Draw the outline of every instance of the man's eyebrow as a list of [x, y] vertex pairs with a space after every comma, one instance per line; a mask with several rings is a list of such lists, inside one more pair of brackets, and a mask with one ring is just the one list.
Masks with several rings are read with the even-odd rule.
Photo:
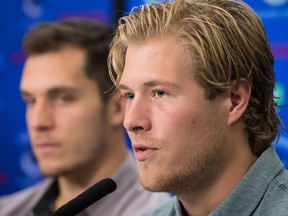
[[47, 93], [50, 94], [55, 94], [64, 92], [71, 93], [75, 93], [73, 92], [77, 93], [78, 91], [78, 89], [71, 87], [54, 87], [50, 89], [49, 89]]
[[161, 85], [166, 86], [171, 86], [175, 88], [179, 88], [179, 86], [173, 83], [167, 81], [159, 80], [155, 80], [153, 81], [145, 82], [144, 85], [150, 87]]
[[[152, 87], [161, 85], [166, 86], [171, 86], [175, 88], [180, 88], [179, 86], [173, 83], [167, 81], [159, 80], [154, 80], [152, 81], [144, 82], [143, 85], [148, 87]], [[119, 84], [118, 87], [118, 89], [126, 90], [130, 90], [130, 88], [124, 84]]]
[[124, 90], [129, 90], [131, 89], [127, 86], [123, 84], [119, 84], [117, 87], [117, 89]]
[[[60, 93], [77, 93], [78, 91], [78, 89], [71, 87], [64, 87], [60, 86], [62, 87], [54, 87], [50, 89], [45, 93], [49, 95], [54, 95]], [[20, 92], [22, 96], [28, 96], [33, 95], [33, 93], [23, 89], [20, 89]]]

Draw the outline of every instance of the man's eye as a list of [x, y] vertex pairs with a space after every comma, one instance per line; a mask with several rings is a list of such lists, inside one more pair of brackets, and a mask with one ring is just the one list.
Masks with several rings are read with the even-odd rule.
[[36, 99], [35, 98], [30, 96], [22, 95], [22, 99], [25, 104], [28, 105], [34, 104], [36, 101]]
[[127, 93], [125, 96], [127, 100], [133, 100], [134, 98], [134, 94], [130, 93]]
[[25, 97], [24, 102], [26, 105], [30, 105], [34, 104], [36, 100], [31, 98], [26, 98]]
[[74, 99], [70, 96], [66, 95], [59, 95], [58, 98], [59, 101], [66, 102], [72, 101]]
[[166, 95], [166, 92], [161, 90], [156, 90], [154, 94], [156, 97], [162, 97]]

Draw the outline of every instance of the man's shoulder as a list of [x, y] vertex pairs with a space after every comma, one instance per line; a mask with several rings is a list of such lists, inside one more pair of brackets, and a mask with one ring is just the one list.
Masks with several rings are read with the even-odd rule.
[[267, 190], [261, 202], [255, 212], [255, 215], [281, 215], [286, 216], [288, 212], [288, 171], [284, 169], [279, 172], [279, 173], [273, 180]]
[[276, 177], [275, 179], [279, 179], [277, 180], [283, 182], [287, 183], [288, 181], [288, 170], [284, 168], [283, 168]]
[[14, 193], [7, 195], [1, 196], [0, 199], [0, 203], [8, 201], [21, 200], [25, 200], [30, 197], [43, 192], [51, 185], [52, 181], [53, 180], [48, 179], [44, 179], [46, 180], [40, 181], [29, 187], [23, 189]]
[[279, 173], [273, 180], [273, 185], [271, 185], [271, 189], [269, 188], [271, 191], [272, 196], [274, 193], [275, 195], [275, 199], [285, 200], [285, 202], [287, 205], [288, 207], [288, 172], [286, 169], [282, 169]]
[[[1, 216], [17, 216], [21, 214], [22, 216], [27, 214], [27, 212], [31, 210], [35, 204], [42, 196], [51, 183], [51, 180], [45, 180], [40, 182], [39, 182], [34, 185], [14, 193], [7, 195], [1, 196], [0, 198], [0, 202]], [[21, 211], [22, 213], [19, 212]]]

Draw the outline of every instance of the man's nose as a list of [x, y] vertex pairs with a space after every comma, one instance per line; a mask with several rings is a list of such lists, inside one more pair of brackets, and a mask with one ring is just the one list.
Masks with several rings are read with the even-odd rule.
[[151, 109], [149, 105], [149, 103], [142, 99], [135, 97], [133, 101], [129, 102], [126, 106], [125, 116], [124, 121], [124, 126], [128, 132], [142, 132], [150, 130], [152, 125], [151, 124], [151, 118], [150, 120], [151, 113]]
[[28, 112], [26, 114], [27, 122], [29, 126], [29, 129], [36, 130], [40, 131], [47, 130], [53, 127], [53, 107], [48, 103], [44, 101], [37, 101], [33, 106], [28, 108], [26, 112]]

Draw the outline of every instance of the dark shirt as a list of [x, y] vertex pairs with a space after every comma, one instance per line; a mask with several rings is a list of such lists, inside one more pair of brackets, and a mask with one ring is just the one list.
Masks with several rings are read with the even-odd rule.
[[54, 181], [51, 185], [51, 186], [44, 195], [39, 201], [33, 210], [35, 216], [51, 216], [54, 211], [55, 207], [55, 201], [58, 195], [59, 191], [57, 181]]

